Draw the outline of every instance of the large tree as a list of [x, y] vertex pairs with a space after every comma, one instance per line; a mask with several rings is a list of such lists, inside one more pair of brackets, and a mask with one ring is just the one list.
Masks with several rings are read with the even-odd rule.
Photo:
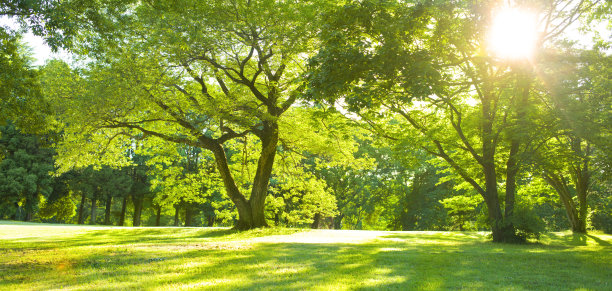
[[[480, 194], [486, 204], [494, 242], [516, 241], [514, 210], [517, 179], [522, 168], [524, 154], [533, 151], [535, 136], [542, 125], [536, 117], [538, 101], [533, 93], [534, 62], [500, 60], [488, 53], [486, 40], [496, 2], [483, 2], [409, 3], [398, 1], [353, 1], [328, 14], [321, 36], [323, 43], [322, 49], [312, 61], [313, 72], [310, 76], [311, 94], [315, 99], [338, 102], [359, 119], [382, 135], [394, 140], [408, 141], [444, 162], [454, 174]], [[582, 1], [569, 5], [533, 5], [541, 13], [545, 30], [540, 33], [539, 45], [544, 48], [569, 25], [594, 5], [590, 2]]]
[[[62, 103], [71, 105], [61, 108], [67, 123], [65, 149], [60, 151], [60, 156], [69, 157], [70, 153], [107, 150], [115, 144], [123, 146], [129, 143], [125, 137], [142, 139], [155, 138], [212, 151], [227, 194], [236, 206], [240, 215], [235, 228], [244, 229], [266, 226], [264, 207], [278, 143], [279, 131], [278, 120], [295, 102], [300, 95], [303, 87], [300, 77], [304, 69], [304, 61], [312, 50], [314, 29], [311, 25], [319, 3], [295, 1], [249, 1], [245, 2], [225, 1], [152, 1], [116, 6], [113, 0], [112, 12], [104, 16], [104, 29], [95, 28], [85, 33], [76, 51], [89, 53], [90, 57], [98, 59], [85, 71], [82, 84], [87, 90], [80, 95], [62, 95]], [[225, 145], [228, 141], [246, 136], [256, 139], [260, 147], [257, 166], [250, 188], [246, 193], [238, 188], [228, 160]], [[89, 140], [91, 147], [76, 148], [77, 140]], [[105, 146], [96, 148], [96, 138]], [[57, 85], [55, 91], [62, 91], [62, 85]]]
[[612, 134], [609, 125], [612, 120], [612, 115], [609, 109], [612, 103], [610, 94], [611, 82], [607, 75], [610, 71], [612, 58], [597, 48], [590, 50], [565, 49], [548, 55], [546, 65], [538, 72], [545, 80], [548, 91], [546, 100], [551, 127], [541, 134], [547, 138], [535, 156], [535, 162], [544, 179], [555, 189], [565, 209], [572, 231], [578, 233], [585, 233], [587, 229], [588, 206], [587, 197], [596, 184], [603, 184], [608, 177], [602, 175], [610, 165], [610, 147]]

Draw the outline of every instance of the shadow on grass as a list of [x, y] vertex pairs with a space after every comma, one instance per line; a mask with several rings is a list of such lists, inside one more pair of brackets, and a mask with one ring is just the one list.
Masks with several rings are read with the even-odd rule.
[[182, 243], [197, 240], [216, 239], [235, 236], [241, 233], [231, 229], [210, 229], [176, 228], [154, 229], [149, 228], [147, 229], [114, 229], [90, 230], [69, 236], [38, 238], [40, 237], [28, 237], [7, 241], [0, 246], [0, 248], [7, 248], [22, 247], [25, 245], [31, 245], [37, 249], [42, 249], [88, 246], [113, 245], [154, 244], [165, 244]]
[[[606, 290], [612, 287], [608, 282], [612, 274], [611, 253], [598, 250], [575, 250], [570, 246], [560, 248], [543, 245], [514, 245], [489, 243], [477, 234], [391, 234], [373, 242], [358, 244], [339, 243], [327, 244], [292, 243], [244, 243], [213, 240], [218, 244], [213, 247], [194, 244], [165, 249], [168, 243], [176, 243], [195, 238], [240, 238], [243, 234], [225, 230], [187, 232], [176, 238], [161, 239], [160, 236], [170, 235], [163, 230], [148, 230], [115, 234], [102, 232], [94, 234], [104, 238], [86, 240], [82, 237], [67, 244], [94, 247], [81, 256], [70, 259], [66, 269], [58, 270], [58, 262], [51, 260], [44, 264], [29, 261], [11, 265], [0, 277], [0, 289], [9, 289], [16, 284], [39, 284], [35, 289], [50, 289], [65, 286], [78, 289], [175, 289], [180, 288], [242, 290], [262, 289], [273, 290], [349, 289], [354, 290], [370, 290], [391, 289], [402, 290], [473, 289], [539, 289], [560, 290], [582, 288]], [[107, 240], [115, 241], [117, 245], [126, 245], [134, 241], [144, 244], [143, 248], [110, 247], [94, 248]], [[156, 243], [154, 250], [145, 247], [150, 243]]]
[[563, 233], [559, 234], [550, 232], [545, 235], [553, 243], [557, 245], [563, 245], [567, 247], [574, 246], [587, 246], [589, 239], [596, 243], [600, 246], [608, 247], [612, 246], [610, 242], [602, 239], [594, 235], [590, 234], [568, 233]]

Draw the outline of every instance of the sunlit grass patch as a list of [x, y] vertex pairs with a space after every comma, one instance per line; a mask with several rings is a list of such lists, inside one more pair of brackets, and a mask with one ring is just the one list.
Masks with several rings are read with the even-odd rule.
[[12, 224], [0, 224], [0, 290], [42, 290], [64, 288], [80, 290], [117, 289], [190, 289], [239, 290], [256, 289], [279, 290], [351, 290], [356, 289], [437, 290], [441, 289], [568, 290], [583, 288], [590, 290], [609, 290], [612, 286], [609, 279], [612, 275], [611, 236], [601, 234], [574, 236], [569, 233], [555, 233], [547, 235], [540, 242], [520, 245], [490, 243], [485, 232], [386, 232], [277, 229], [268, 229], [240, 232], [219, 228], [126, 228]]

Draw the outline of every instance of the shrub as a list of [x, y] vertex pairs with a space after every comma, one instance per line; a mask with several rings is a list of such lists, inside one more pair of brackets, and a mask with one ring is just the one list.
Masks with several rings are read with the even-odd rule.
[[514, 211], [513, 220], [512, 222], [517, 231], [517, 235], [523, 239], [532, 238], [539, 239], [541, 233], [545, 232], [546, 226], [542, 218], [538, 216], [536, 211], [532, 208], [528, 206], [522, 205], [516, 205]]

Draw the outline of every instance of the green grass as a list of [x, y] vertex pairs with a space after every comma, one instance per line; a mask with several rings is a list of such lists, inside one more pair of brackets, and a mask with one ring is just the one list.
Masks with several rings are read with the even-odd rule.
[[218, 289], [321, 290], [387, 289], [406, 290], [472, 289], [489, 290], [499, 289], [508, 290], [612, 290], [612, 236], [599, 234], [575, 236], [570, 233], [554, 233], [544, 236], [540, 242], [521, 245], [496, 244], [489, 242], [484, 233], [438, 232], [389, 232], [270, 229], [239, 232], [221, 228], [141, 228], [91, 227], [67, 225], [28, 224], [0, 221], [0, 290], [43, 290], [64, 288], [80, 290], [117, 289]]

